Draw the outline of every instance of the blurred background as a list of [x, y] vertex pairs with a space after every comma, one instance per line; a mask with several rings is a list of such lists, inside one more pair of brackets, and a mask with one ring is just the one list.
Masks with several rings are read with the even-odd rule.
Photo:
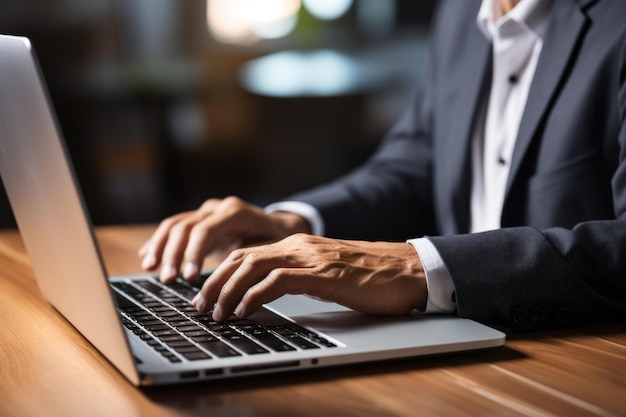
[[[92, 219], [96, 225], [155, 222], [176, 212], [196, 208], [204, 199], [235, 194], [260, 206], [336, 177], [363, 161], [375, 148], [422, 81], [427, 61], [426, 38], [435, 0], [4, 0], [0, 1], [0, 33], [27, 36], [31, 38]], [[0, 193], [0, 227], [13, 227], [14, 221], [3, 189]]]

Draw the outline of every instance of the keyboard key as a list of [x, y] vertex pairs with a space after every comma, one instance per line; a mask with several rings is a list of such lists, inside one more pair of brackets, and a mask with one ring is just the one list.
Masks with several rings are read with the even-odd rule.
[[268, 353], [269, 351], [261, 346], [255, 342], [242, 335], [238, 334], [236, 335], [232, 335], [226, 339], [231, 343], [237, 348], [248, 354], [255, 354]]
[[185, 344], [180, 344], [182, 345], [175, 347], [177, 348], [173, 349], [182, 354], [187, 353], [192, 353], [201, 351], [198, 347], [188, 342], [185, 346]]
[[298, 347], [302, 349], [310, 349], [319, 348], [319, 346], [299, 336], [297, 336], [289, 338], [289, 342], [294, 344]]
[[191, 360], [200, 360], [211, 359], [211, 358], [207, 353], [200, 351], [202, 350], [196, 350], [198, 351], [191, 352], [181, 353], [186, 359]]
[[162, 355], [172, 363], [177, 363], [182, 362], [181, 359], [172, 353], [168, 352], [163, 352]]
[[159, 321], [159, 324], [151, 325], [144, 325], [145, 328], [151, 332], [156, 334], [160, 334], [157, 332], [168, 331], [172, 331], [171, 327], [168, 326]]
[[200, 332], [206, 333], [206, 330], [205, 330], [201, 327], [192, 323], [193, 324], [181, 326], [176, 326], [177, 330], [184, 333], [189, 332], [202, 331]]
[[219, 357], [224, 357], [241, 356], [239, 353], [225, 343], [219, 340], [214, 340], [216, 341], [211, 341], [199, 343], [201, 346], [213, 354]]
[[191, 336], [190, 339], [197, 343], [202, 343], [207, 342], [218, 341], [219, 339], [215, 336], [208, 333], [198, 336]]
[[271, 335], [273, 336], [266, 337], [261, 340], [261, 343], [273, 350], [278, 352], [285, 351], [290, 351], [297, 350], [292, 346], [275, 336]]
[[197, 290], [183, 284], [177, 283], [169, 285], [169, 287], [188, 300], [190, 300], [194, 298], [198, 291]]
[[178, 329], [182, 327], [196, 325], [195, 323], [186, 319], [182, 318], [174, 318], [171, 320], [166, 321], [172, 326]]
[[175, 330], [168, 327], [167, 329], [154, 331], [153, 334], [162, 339], [163, 337], [170, 336], [180, 336], [180, 334], [176, 331]]
[[151, 326], [164, 325], [164, 323], [160, 320], [152, 316], [149, 316], [144, 319], [138, 321], [141, 325], [147, 328]]
[[195, 346], [185, 339], [180, 339], [182, 340], [176, 340], [168, 342], [167, 343], [168, 346], [178, 351], [178, 348], [190, 347], [194, 347]]

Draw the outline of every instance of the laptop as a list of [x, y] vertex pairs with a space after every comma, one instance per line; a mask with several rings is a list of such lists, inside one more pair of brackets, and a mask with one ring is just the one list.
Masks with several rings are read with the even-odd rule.
[[473, 321], [452, 316], [424, 316], [416, 313], [403, 316], [369, 316], [335, 304], [297, 295], [288, 295], [268, 304], [248, 318], [216, 323], [207, 315], [199, 314], [189, 303], [201, 285], [201, 280], [187, 281], [180, 279], [170, 285], [163, 285], [152, 275], [108, 276], [92, 225], [30, 43], [26, 37], [0, 36], [0, 173], [40, 290], [49, 303], [134, 385], [169, 384], [299, 370], [354, 363], [457, 352], [501, 346], [506, 342], [504, 333]]

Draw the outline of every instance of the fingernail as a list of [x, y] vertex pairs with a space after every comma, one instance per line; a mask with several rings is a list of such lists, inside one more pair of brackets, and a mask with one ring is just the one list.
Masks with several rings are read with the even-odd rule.
[[222, 320], [222, 310], [219, 304], [216, 304], [214, 307], [212, 316], [214, 320], [219, 322], [220, 321]]
[[172, 279], [176, 276], [176, 269], [171, 265], [167, 264], [162, 267], [160, 274], [160, 279], [162, 282], [166, 282], [171, 280]]
[[153, 268], [154, 267], [156, 263], [156, 259], [153, 253], [149, 252], [144, 257], [141, 265], [144, 270], [148, 270]]
[[205, 307], [205, 302], [203, 297], [201, 293], [196, 294], [196, 295], [191, 302], [194, 307], [200, 312], [204, 311]]
[[183, 272], [183, 276], [186, 278], [190, 278], [194, 276], [198, 273], [198, 269], [197, 265], [193, 262], [187, 262], [184, 268]]
[[239, 317], [243, 317], [242, 315], [244, 311], [244, 307], [242, 303], [240, 302], [237, 306], [234, 311], [234, 314]]

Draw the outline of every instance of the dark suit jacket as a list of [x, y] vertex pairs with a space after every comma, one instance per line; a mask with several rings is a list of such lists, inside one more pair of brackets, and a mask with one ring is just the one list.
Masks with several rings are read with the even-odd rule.
[[424, 89], [386, 138], [377, 152], [365, 165], [337, 181], [292, 197], [316, 206], [322, 214], [329, 236], [346, 238], [400, 240], [429, 234], [450, 272], [456, 288], [457, 314], [480, 321], [525, 329], [564, 326], [583, 322], [626, 318], [626, 0], [554, 0], [545, 41], [518, 134], [501, 221], [503, 229], [479, 234], [468, 234], [470, 187], [471, 182], [470, 145], [477, 110], [490, 81], [490, 46], [475, 24], [481, 0], [447, 0], [441, 2], [431, 36], [430, 72]]

